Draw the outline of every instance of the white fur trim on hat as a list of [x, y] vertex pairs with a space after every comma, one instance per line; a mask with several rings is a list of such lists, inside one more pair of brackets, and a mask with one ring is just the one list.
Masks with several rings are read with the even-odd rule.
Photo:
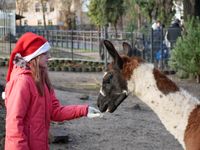
[[27, 56], [23, 57], [23, 59], [27, 62], [28, 62], [32, 59], [38, 56], [43, 53], [47, 52], [51, 47], [49, 43], [50, 42], [47, 42], [45, 43], [38, 49], [33, 53]]

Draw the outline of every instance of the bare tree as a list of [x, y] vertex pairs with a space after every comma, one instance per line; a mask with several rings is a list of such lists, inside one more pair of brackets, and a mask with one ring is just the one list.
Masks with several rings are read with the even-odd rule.
[[47, 4], [48, 0], [40, 0], [40, 3], [42, 8], [43, 22], [45, 31], [46, 29], [46, 16], [47, 8]]
[[[16, 9], [17, 7], [16, 11], [18, 15], [23, 16], [23, 14], [28, 8], [28, 6], [30, 2], [29, 0], [16, 0]], [[20, 27], [22, 25], [22, 21], [20, 17]]]
[[59, 27], [62, 29], [72, 29], [73, 23], [74, 18], [73, 18], [74, 16], [70, 9], [72, 4], [72, 0], [60, 0], [60, 2], [62, 5], [61, 4], [59, 15], [60, 13], [59, 22], [62, 22], [62, 25]]
[[0, 10], [4, 10], [8, 7], [7, 6], [6, 0], [0, 0]]
[[59, 27], [62, 29], [71, 29], [74, 23], [73, 20], [75, 19], [72, 17], [76, 16], [71, 11], [70, 9], [72, 4], [72, 0], [40, 0], [40, 3], [42, 7], [43, 18], [44, 26], [45, 30], [46, 28], [46, 14], [47, 10], [46, 5], [48, 2], [50, 5], [54, 5], [54, 7], [60, 8], [60, 10], [59, 15], [60, 15], [58, 19], [61, 24], [62, 21], [62, 25]]

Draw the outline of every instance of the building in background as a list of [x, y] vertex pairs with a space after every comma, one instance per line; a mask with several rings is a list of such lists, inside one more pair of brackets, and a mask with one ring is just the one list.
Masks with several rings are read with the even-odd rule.
[[15, 6], [15, 0], [1, 0], [0, 3], [0, 56], [3, 57], [8, 55], [9, 54], [10, 54], [14, 44], [12, 43], [16, 42], [16, 37], [15, 39], [16, 31], [16, 26], [15, 19], [16, 21]]
[[[42, 8], [44, 8], [45, 12], [46, 24], [48, 26], [53, 26], [66, 27], [64, 28], [68, 30], [70, 22], [74, 21], [77, 26], [84, 24], [88, 24], [89, 20], [86, 14], [82, 8], [82, 4], [83, 4], [82, 0], [77, 0], [67, 1], [60, 0], [48, 1], [44, 3], [44, 7], [42, 7], [41, 3], [39, 0], [31, 0], [33, 1], [26, 0], [22, 0], [25, 2], [27, 6], [23, 8], [23, 14], [20, 14], [25, 17], [20, 21], [20, 20], [16, 22], [17, 26], [44, 26], [44, 24], [43, 13]], [[20, 12], [20, 4], [16, 4], [16, 12]]]
[[16, 27], [15, 22], [16, 18], [15, 11], [15, 0], [2, 0], [0, 3], [0, 35], [1, 39], [10, 33], [13, 35], [15, 35], [16, 31]]

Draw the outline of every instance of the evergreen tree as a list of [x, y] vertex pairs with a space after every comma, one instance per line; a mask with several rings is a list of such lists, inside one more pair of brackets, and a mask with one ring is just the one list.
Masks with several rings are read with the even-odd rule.
[[182, 37], [179, 38], [176, 43], [175, 47], [171, 52], [171, 57], [169, 63], [172, 68], [179, 71], [185, 71], [186, 73], [195, 75], [197, 77], [199, 83], [200, 71], [200, 20], [192, 18], [193, 19], [188, 20], [185, 25], [186, 26], [186, 30]]
[[88, 8], [89, 8], [88, 15], [93, 23], [99, 26], [104, 26], [109, 24], [107, 23], [111, 23], [115, 28], [116, 33], [117, 32], [116, 25], [117, 27], [117, 23], [121, 16], [123, 16], [125, 10], [124, 7], [124, 1], [122, 0], [91, 0], [89, 5]]

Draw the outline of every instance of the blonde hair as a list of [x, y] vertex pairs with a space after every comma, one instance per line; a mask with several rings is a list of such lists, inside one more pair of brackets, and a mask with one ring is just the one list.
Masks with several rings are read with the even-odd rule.
[[39, 56], [35, 58], [30, 61], [29, 64], [32, 74], [32, 76], [34, 80], [38, 91], [41, 96], [44, 96], [44, 87], [45, 83], [48, 88], [49, 92], [52, 90], [52, 85], [49, 78], [48, 73], [48, 72], [47, 68], [40, 67], [39, 63], [40, 57], [41, 56]]

